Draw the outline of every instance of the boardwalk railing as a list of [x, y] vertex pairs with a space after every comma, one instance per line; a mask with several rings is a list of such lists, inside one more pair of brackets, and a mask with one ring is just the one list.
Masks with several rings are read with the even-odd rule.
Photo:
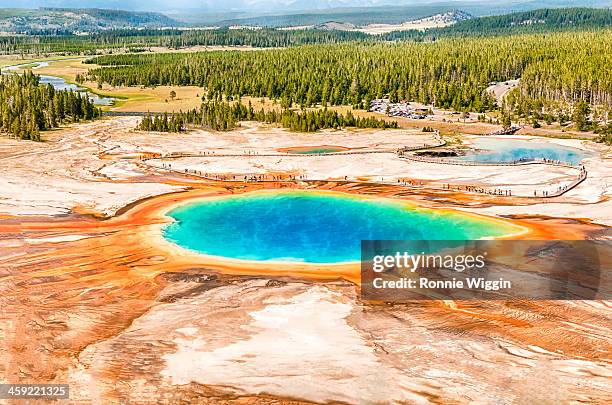
[[412, 155], [414, 154], [399, 154], [399, 157], [408, 160], [429, 163], [465, 166], [519, 166], [526, 165], [543, 164], [577, 169], [579, 166], [569, 164], [559, 161], [544, 159], [525, 159], [507, 162], [491, 162], [445, 158], [434, 158]]
[[190, 157], [205, 157], [209, 158], [218, 157], [308, 157], [331, 156], [354, 155], [393, 153], [399, 155], [405, 152], [436, 148], [446, 145], [446, 141], [440, 138], [434, 138], [436, 142], [431, 144], [424, 144], [410, 147], [381, 149], [375, 150], [346, 151], [334, 152], [310, 153], [266, 153], [262, 154], [254, 153], [222, 153], [220, 154], [212, 152], [172, 152], [162, 155], [161, 158], [168, 159], [172, 159]]
[[[433, 138], [435, 143], [418, 145], [409, 147], [381, 149], [373, 150], [366, 150], [313, 153], [266, 153], [262, 154], [256, 153], [224, 153], [204, 152], [172, 152], [158, 156], [165, 159], [173, 159], [189, 157], [205, 157], [209, 158], [216, 157], [308, 157], [331, 156], [354, 155], [393, 153], [400, 155], [407, 152], [436, 148], [447, 145], [447, 142], [436, 132]], [[159, 158], [156, 155], [154, 158]]]
[[583, 169], [581, 169], [580, 173], [577, 179], [572, 182], [569, 184], [563, 187], [561, 187], [556, 191], [550, 194], [546, 194], [543, 198], [549, 198], [556, 197], [560, 196], [573, 189], [583, 182], [587, 177], [587, 171]]
[[307, 157], [328, 156], [351, 155], [376, 154], [377, 153], [396, 153], [397, 149], [380, 149], [378, 150], [357, 151], [335, 152], [311, 153], [265, 153], [261, 154], [255, 153], [225, 153], [203, 152], [172, 152], [162, 155], [162, 158], [168, 159], [172, 159], [190, 157], [205, 157], [209, 158], [220, 157]]
[[[253, 153], [217, 154], [210, 152], [197, 152], [193, 153], [173, 152], [163, 155], [158, 153], [145, 156], [141, 159], [145, 161], [163, 159], [175, 159], [189, 157], [205, 157], [209, 158], [222, 157], [305, 157], [351, 155], [358, 155], [378, 153], [393, 153], [402, 159], [427, 163], [466, 166], [505, 166], [546, 165], [562, 167], [579, 170], [579, 174], [575, 180], [551, 193], [543, 192], [539, 195], [514, 196], [524, 198], [550, 198], [560, 196], [573, 189], [587, 178], [587, 173], [583, 166], [576, 166], [557, 161], [545, 159], [526, 159], [510, 162], [488, 162], [466, 161], [457, 159], [437, 158], [432, 158], [414, 155], [412, 152], [444, 146], [448, 143], [436, 132], [433, 138], [436, 143], [393, 149], [387, 149], [358, 151], [330, 152], [311, 154], [285, 153], [277, 153], [259, 154]], [[170, 164], [161, 163], [162, 168], [174, 172], [217, 181], [254, 182], [301, 181], [308, 182], [337, 182], [342, 180], [316, 179], [310, 179], [291, 176], [288, 179], [274, 176], [270, 179], [265, 175], [215, 175], [192, 169], [181, 169], [172, 168]], [[353, 183], [374, 183], [384, 185], [407, 185], [406, 181], [401, 182], [365, 181], [349, 180]], [[482, 194], [504, 196], [512, 196], [512, 194], [506, 194], [500, 189], [498, 194], [484, 188]]]

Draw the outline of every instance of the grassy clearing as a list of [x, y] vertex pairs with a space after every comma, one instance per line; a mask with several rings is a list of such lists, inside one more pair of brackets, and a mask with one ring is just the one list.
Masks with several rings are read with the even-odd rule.
[[[200, 106], [203, 89], [193, 86], [162, 86], [154, 88], [135, 87], [127, 87], [123, 86], [115, 87], [104, 84], [100, 90], [95, 82], [86, 82], [78, 85], [86, 88], [91, 92], [106, 97], [112, 97], [118, 99], [113, 106], [103, 108], [112, 111], [124, 112], [137, 111], [168, 112], [192, 109]], [[76, 74], [85, 75], [89, 69], [97, 66], [83, 63], [86, 58], [61, 60], [36, 70], [36, 73], [60, 77], [68, 82], [75, 83]], [[170, 95], [171, 91], [175, 91], [176, 96], [173, 100]]]
[[84, 65], [83, 62], [84, 58], [74, 58], [74, 57], [69, 59], [53, 59], [53, 62], [49, 64], [49, 66], [42, 67], [35, 70], [35, 74], [40, 74], [51, 75], [61, 77], [68, 81], [74, 82], [74, 80], [77, 74], [82, 74], [87, 73], [88, 65]]
[[57, 63], [70, 60], [75, 60], [75, 56], [59, 56], [37, 57], [31, 57], [14, 54], [15, 55], [0, 55], [0, 67], [2, 67], [20, 64], [30, 64], [34, 62], [51, 61], [58, 61]]
[[[121, 98], [110, 110], [119, 112], [140, 111], [163, 112], [185, 111], [191, 109], [199, 107], [202, 101], [201, 97], [203, 93], [203, 89], [196, 87], [184, 87], [162, 86], [154, 88], [120, 87], [108, 87], [104, 86], [101, 90], [97, 90], [94, 83], [85, 83], [85, 86], [89, 86], [94, 87], [92, 91], [98, 94], [110, 97]], [[170, 95], [171, 91], [176, 92], [176, 96], [173, 100]]]

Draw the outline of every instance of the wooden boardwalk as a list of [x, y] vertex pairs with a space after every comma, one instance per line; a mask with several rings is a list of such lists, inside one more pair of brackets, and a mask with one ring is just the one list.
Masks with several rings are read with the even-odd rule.
[[[445, 146], [447, 143], [436, 131], [433, 143], [395, 149], [331, 152], [311, 154], [287, 153], [267, 153], [263, 154], [249, 153], [217, 154], [213, 152], [173, 152], [166, 154], [149, 154], [140, 159], [148, 165], [148, 161], [174, 159], [193, 157], [215, 158], [232, 157], [327, 157], [347, 155], [385, 154], [394, 154], [401, 159], [412, 161], [435, 164], [466, 166], [487, 166], [491, 167], [508, 166], [545, 165], [563, 167], [578, 170], [579, 172], [575, 180], [563, 187], [559, 187], [555, 192], [540, 195], [514, 196], [502, 193], [478, 192], [478, 194], [484, 194], [493, 196], [521, 198], [549, 198], [558, 197], [575, 188], [587, 178], [587, 173], [582, 166], [575, 166], [561, 162], [542, 159], [524, 160], [512, 162], [487, 162], [467, 161], [456, 159], [423, 157], [414, 155], [412, 152]], [[200, 177], [209, 180], [235, 182], [277, 182], [281, 181], [304, 182], [320, 182], [335, 183], [341, 180], [296, 178], [295, 176], [285, 179], [274, 176], [270, 179], [263, 175], [209, 175], [193, 169], [185, 169], [181, 170], [172, 168], [170, 164], [162, 164], [162, 169], [185, 175]], [[410, 186], [405, 182], [366, 181], [348, 180], [343, 181], [355, 183]], [[149, 165], [158, 168], [158, 165]], [[466, 192], [474, 192], [468, 191], [466, 186]]]

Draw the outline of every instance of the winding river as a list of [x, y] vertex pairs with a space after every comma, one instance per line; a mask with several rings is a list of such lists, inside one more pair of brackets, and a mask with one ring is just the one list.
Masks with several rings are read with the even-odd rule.
[[[47, 75], [40, 75], [40, 84], [50, 84], [57, 90], [66, 90], [86, 93], [88, 97], [92, 100], [95, 105], [104, 106], [109, 106], [114, 104], [115, 98], [100, 96], [74, 84], [66, 82], [66, 80], [60, 77]], [[30, 69], [34, 71], [43, 67], [47, 67], [53, 61], [44, 61], [40, 62], [32, 62], [4, 67], [0, 70], [1, 74], [10, 74], [25, 69]]]

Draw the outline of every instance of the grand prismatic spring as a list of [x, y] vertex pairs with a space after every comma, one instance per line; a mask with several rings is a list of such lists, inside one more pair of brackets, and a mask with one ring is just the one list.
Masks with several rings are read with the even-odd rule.
[[473, 239], [497, 237], [516, 232], [516, 228], [501, 222], [448, 211], [418, 208], [411, 204], [387, 199], [375, 199], [321, 192], [267, 192], [201, 200], [172, 210], [169, 215], [176, 220], [164, 230], [165, 237], [183, 247], [209, 255], [248, 260], [302, 261], [316, 263], [334, 263], [360, 260], [360, 241], [369, 239], [392, 240], [407, 239], [411, 240], [434, 239]]

